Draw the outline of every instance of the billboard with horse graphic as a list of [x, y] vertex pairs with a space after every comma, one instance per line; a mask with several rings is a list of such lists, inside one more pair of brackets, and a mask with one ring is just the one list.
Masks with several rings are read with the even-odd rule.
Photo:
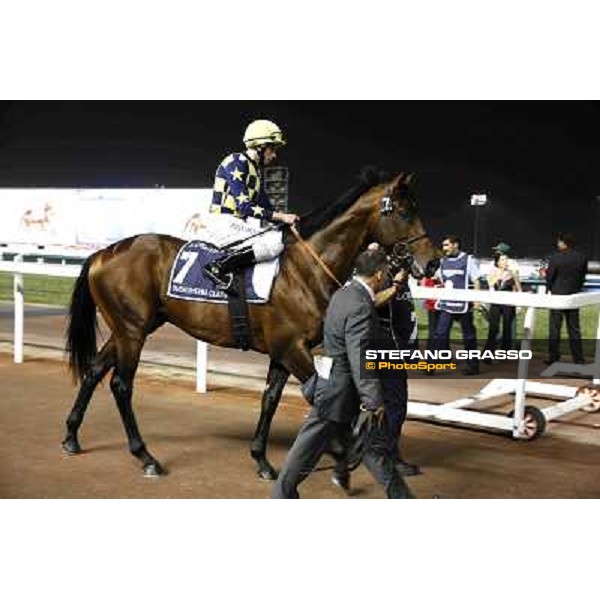
[[183, 238], [193, 238], [202, 227], [204, 216], [208, 212], [212, 191], [208, 189], [68, 189], [34, 188], [0, 189], [0, 244], [7, 246], [24, 244], [54, 248], [62, 253], [67, 249], [92, 252], [125, 237], [141, 233], [161, 233]]

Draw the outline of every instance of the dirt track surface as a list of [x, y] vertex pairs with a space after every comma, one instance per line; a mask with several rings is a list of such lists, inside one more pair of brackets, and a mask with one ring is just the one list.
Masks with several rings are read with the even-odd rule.
[[[60, 448], [65, 420], [76, 393], [62, 363], [36, 359], [15, 366], [9, 355], [0, 354], [0, 498], [268, 498], [271, 485], [258, 479], [248, 450], [258, 414], [260, 395], [254, 391], [213, 387], [206, 396], [195, 394], [192, 383], [147, 377], [138, 378], [134, 403], [140, 429], [149, 448], [170, 473], [157, 481], [143, 478], [138, 462], [129, 455], [121, 422], [107, 385], [97, 389], [79, 437], [85, 453], [74, 457], [64, 455]], [[409, 421], [405, 429], [405, 456], [421, 465], [425, 474], [408, 480], [418, 497], [429, 498], [436, 494], [446, 498], [600, 498], [600, 446], [577, 443], [548, 434], [532, 443], [515, 442], [505, 437]], [[276, 467], [280, 465], [306, 413], [306, 406], [296, 396], [285, 396], [273, 425], [269, 457]], [[300, 488], [303, 498], [345, 498], [344, 494], [329, 482], [329, 471], [314, 473]], [[383, 493], [362, 467], [354, 473], [352, 498], [383, 498]], [[325, 458], [321, 466], [329, 464]]]

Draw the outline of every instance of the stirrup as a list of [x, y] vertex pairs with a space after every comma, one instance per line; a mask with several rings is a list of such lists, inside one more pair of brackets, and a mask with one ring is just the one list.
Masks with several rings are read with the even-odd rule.
[[233, 283], [233, 274], [229, 272], [222, 274], [219, 272], [213, 272], [208, 265], [203, 268], [204, 274], [212, 280], [215, 285], [216, 289], [220, 291], [227, 291], [232, 287]]

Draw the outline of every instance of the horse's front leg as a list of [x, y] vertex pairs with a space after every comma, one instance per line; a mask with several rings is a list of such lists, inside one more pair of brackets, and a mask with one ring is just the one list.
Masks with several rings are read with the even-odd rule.
[[274, 360], [271, 360], [267, 380], [267, 385], [262, 397], [261, 410], [260, 416], [251, 446], [251, 456], [257, 463], [259, 477], [265, 480], [275, 480], [278, 474], [268, 461], [266, 457], [266, 448], [272, 420], [276, 411], [278, 405], [284, 388], [289, 376], [289, 371]]
[[258, 473], [261, 478], [268, 480], [275, 480], [278, 474], [266, 458], [266, 448], [271, 424], [282, 394], [283, 389], [291, 373], [301, 382], [306, 381], [314, 371], [314, 364], [313, 359], [303, 340], [299, 340], [283, 353], [280, 361], [271, 359], [266, 389], [264, 393], [261, 408], [261, 413], [251, 448], [251, 454], [258, 465]]

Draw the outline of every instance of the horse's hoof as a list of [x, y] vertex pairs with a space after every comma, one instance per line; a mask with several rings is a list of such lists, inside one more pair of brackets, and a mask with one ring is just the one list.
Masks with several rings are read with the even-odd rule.
[[153, 463], [149, 463], [143, 467], [143, 472], [145, 477], [154, 478], [160, 477], [160, 476], [165, 474], [164, 468], [157, 462]]
[[73, 455], [80, 454], [82, 451], [81, 447], [77, 440], [70, 439], [66, 439], [61, 443], [61, 447], [64, 452], [69, 455]]
[[278, 472], [269, 465], [259, 468], [258, 473], [259, 478], [266, 481], [275, 481], [278, 476]]

